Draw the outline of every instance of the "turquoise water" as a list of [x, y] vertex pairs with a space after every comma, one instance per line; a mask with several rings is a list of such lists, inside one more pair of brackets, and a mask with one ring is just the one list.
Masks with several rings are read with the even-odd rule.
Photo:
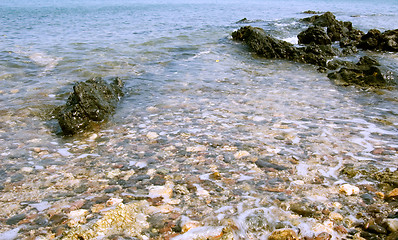
[[[366, 31], [373, 28], [383, 30], [398, 29], [398, 4], [397, 0], [377, 1], [262, 1], [258, 0], [236, 1], [130, 1], [126, 0], [98, 1], [71, 0], [59, 1], [21, 1], [1, 0], [0, 8], [0, 184], [4, 189], [0, 204], [0, 218], [5, 219], [20, 212], [29, 211], [21, 202], [62, 201], [66, 204], [80, 197], [89, 199], [88, 194], [69, 196], [71, 174], [80, 179], [100, 183], [115, 166], [126, 165], [139, 172], [141, 165], [154, 158], [160, 161], [148, 168], [168, 170], [171, 181], [193, 175], [206, 180], [211, 172], [217, 171], [225, 178], [235, 178], [236, 185], [217, 182], [224, 190], [218, 193], [209, 185], [202, 186], [219, 202], [208, 204], [203, 202], [178, 206], [182, 213], [206, 224], [204, 215], [224, 207], [236, 209], [228, 214], [237, 219], [265, 198], [272, 202], [277, 193], [261, 191], [257, 188], [264, 179], [285, 179], [280, 188], [295, 183], [289, 187], [292, 201], [306, 195], [329, 204], [325, 194], [336, 192], [340, 182], [339, 169], [346, 164], [362, 167], [371, 165], [381, 169], [397, 169], [398, 147], [398, 92], [396, 87], [375, 91], [337, 86], [314, 67], [285, 61], [264, 60], [250, 53], [243, 44], [232, 41], [231, 32], [246, 24], [235, 23], [245, 17], [255, 26], [263, 28], [274, 36], [294, 43], [296, 35], [307, 27], [300, 19], [309, 16], [301, 12], [308, 10], [333, 12], [339, 20], [351, 21], [354, 27]], [[114, 116], [94, 131], [71, 138], [60, 137], [56, 121], [50, 119], [48, 112], [52, 107], [64, 104], [75, 83], [96, 76], [107, 78], [118, 76], [126, 82], [126, 94]], [[382, 62], [390, 81], [397, 81], [398, 57], [396, 53], [364, 52]], [[285, 175], [277, 173], [264, 173], [253, 167], [256, 158], [266, 156], [274, 163], [288, 167], [292, 170]], [[258, 239], [268, 235], [242, 228], [240, 234]], [[66, 191], [65, 196], [47, 200], [54, 191]], [[344, 206], [341, 214], [351, 215], [355, 206]], [[227, 163], [219, 160], [230, 155], [241, 161]], [[312, 179], [319, 177], [326, 178], [322, 186], [313, 184]], [[126, 196], [132, 189], [114, 193], [114, 197]], [[25, 177], [19, 182], [15, 182], [13, 176], [21, 172]], [[300, 218], [304, 224], [314, 225], [317, 220], [308, 221]], [[95, 173], [80, 173], [81, 169], [89, 169]], [[386, 149], [386, 154], [377, 154], [375, 150]], [[58, 179], [44, 183], [40, 181], [48, 178]], [[230, 202], [221, 200], [226, 196], [234, 200]], [[14, 226], [4, 226], [5, 231], [12, 230]], [[24, 186], [14, 191], [13, 184]], [[362, 180], [356, 179], [351, 184], [359, 184]], [[21, 230], [21, 236], [28, 233]], [[253, 191], [240, 190], [249, 188]]]

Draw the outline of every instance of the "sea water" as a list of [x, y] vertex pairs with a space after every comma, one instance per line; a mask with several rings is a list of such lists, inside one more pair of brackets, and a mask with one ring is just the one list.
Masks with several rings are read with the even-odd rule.
[[[76, 198], [91, 199], [72, 190], [82, 182], [95, 182], [101, 184], [91, 194], [99, 194], [105, 175], [118, 165], [133, 169], [121, 174], [126, 179], [143, 171], [152, 178], [156, 172], [166, 168], [171, 182], [192, 175], [201, 180], [192, 184], [197, 189], [200, 202], [192, 205], [181, 203], [178, 207], [181, 215], [196, 216], [205, 226], [210, 222], [199, 216], [207, 212], [223, 213], [217, 220], [233, 218], [238, 228], [235, 237], [265, 238], [273, 229], [264, 225], [263, 231], [252, 229], [243, 220], [251, 214], [277, 211], [270, 219], [284, 218], [277, 220], [307, 232], [318, 223], [311, 219], [296, 223], [288, 210], [273, 206], [272, 200], [284, 189], [292, 195], [287, 202], [302, 198], [299, 192], [307, 193], [308, 197], [330, 205], [323, 196], [338, 190], [340, 168], [348, 164], [359, 166], [370, 164], [378, 168], [395, 170], [398, 165], [398, 145], [398, 92], [396, 87], [375, 91], [337, 86], [313, 66], [278, 60], [266, 60], [254, 55], [242, 44], [231, 40], [231, 33], [242, 26], [251, 25], [262, 28], [275, 37], [297, 43], [296, 35], [309, 26], [299, 20], [308, 16], [304, 11], [311, 10], [322, 13], [330, 10], [338, 20], [351, 21], [354, 27], [365, 32], [374, 28], [384, 31], [398, 28], [398, 4], [396, 0], [374, 1], [247, 0], [157, 1], [109, 0], [21, 1], [1, 0], [0, 5], [0, 185], [3, 189], [0, 204], [0, 218], [6, 219], [16, 214], [36, 210], [23, 207], [45, 202], [47, 207], [63, 202], [67, 205]], [[126, 94], [113, 117], [96, 130], [71, 138], [62, 137], [58, 124], [51, 116], [51, 109], [65, 103], [74, 83], [94, 77], [109, 78], [119, 76], [125, 82]], [[398, 58], [396, 53], [365, 52], [385, 65], [387, 77], [396, 82]], [[291, 169], [286, 176], [264, 172], [253, 164], [260, 157]], [[17, 232], [24, 228], [4, 225], [3, 236], [16, 237]], [[127, 188], [113, 194], [117, 196], [148, 194]], [[310, 184], [316, 176], [326, 178], [322, 191]], [[391, 149], [385, 154], [374, 154], [374, 149]], [[142, 189], [152, 189], [151, 183], [147, 183]], [[212, 205], [206, 199], [219, 199]], [[247, 19], [247, 23], [238, 23], [243, 18]], [[211, 178], [217, 172], [221, 177]]]

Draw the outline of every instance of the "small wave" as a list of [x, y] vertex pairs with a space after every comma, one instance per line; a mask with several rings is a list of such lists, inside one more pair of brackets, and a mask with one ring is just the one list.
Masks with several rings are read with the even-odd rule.
[[54, 57], [42, 52], [34, 52], [28, 51], [18, 50], [13, 52], [28, 58], [32, 61], [31, 62], [38, 66], [43, 68], [43, 70], [39, 75], [39, 76], [43, 76], [54, 69], [63, 58], [61, 57]]

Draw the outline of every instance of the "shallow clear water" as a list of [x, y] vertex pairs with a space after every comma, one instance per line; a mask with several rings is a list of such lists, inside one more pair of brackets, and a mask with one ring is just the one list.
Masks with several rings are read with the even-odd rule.
[[[387, 154], [374, 154], [375, 149], [397, 149], [398, 145], [398, 92], [396, 87], [387, 90], [367, 91], [351, 87], [337, 86], [312, 66], [283, 61], [264, 60], [253, 55], [242, 44], [231, 41], [230, 34], [244, 24], [235, 23], [242, 18], [252, 20], [251, 25], [261, 27], [280, 39], [292, 39], [307, 26], [298, 20], [307, 16], [301, 12], [308, 10], [333, 12], [339, 20], [351, 21], [356, 28], [366, 31], [372, 28], [383, 30], [398, 28], [398, 5], [396, 1], [375, 2], [371, 1], [214, 1], [210, 3], [206, 1], [64, 1], [57, 3], [50, 1], [4, 1], [0, 2], [0, 171], [0, 185], [6, 188], [0, 202], [5, 211], [0, 217], [5, 219], [23, 210], [11, 204], [26, 201], [38, 202], [52, 195], [58, 201], [70, 201], [71, 196], [58, 197], [59, 192], [71, 192], [63, 185], [68, 184], [70, 173], [82, 181], [96, 182], [118, 165], [128, 166], [138, 171], [168, 169], [170, 180], [176, 181], [192, 175], [203, 179], [201, 183], [214, 201], [209, 205], [203, 202], [179, 205], [182, 214], [191, 217], [200, 212], [204, 214], [226, 206], [233, 208], [218, 219], [234, 218], [237, 225], [253, 207], [273, 207], [277, 193], [267, 190], [279, 187], [289, 191], [291, 201], [307, 197], [328, 204], [327, 194], [335, 194], [340, 180], [339, 171], [346, 164], [396, 169], [398, 153], [392, 150]], [[109, 77], [119, 76], [126, 82], [127, 93], [114, 116], [95, 131], [72, 138], [63, 138], [56, 134], [59, 130], [56, 122], [48, 119], [47, 112], [52, 106], [64, 104], [74, 83], [96, 76]], [[391, 77], [397, 76], [398, 57], [396, 53], [366, 53], [378, 59], [392, 72]], [[276, 164], [289, 168], [289, 172], [281, 173], [263, 172], [252, 163], [259, 159], [265, 158]], [[258, 238], [266, 236], [272, 228], [259, 232], [241, 226], [235, 236]], [[125, 194], [147, 194], [147, 188], [115, 192], [115, 197]], [[220, 172], [223, 181], [205, 179], [213, 172]], [[320, 177], [325, 179], [322, 186], [312, 184], [313, 180]], [[204, 224], [217, 225], [214, 221], [198, 217]], [[304, 223], [312, 227], [314, 220], [303, 219]], [[62, 184], [54, 187], [51, 179], [57, 179]], [[15, 183], [19, 190], [14, 192], [8, 187]], [[154, 132], [159, 136], [153, 141], [148, 134]], [[21, 182], [12, 180], [18, 177], [20, 172], [24, 176]], [[348, 203], [344, 213], [351, 212]]]

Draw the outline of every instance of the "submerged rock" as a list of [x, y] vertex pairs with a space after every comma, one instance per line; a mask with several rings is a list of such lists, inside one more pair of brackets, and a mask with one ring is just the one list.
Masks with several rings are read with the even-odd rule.
[[86, 81], [76, 83], [73, 88], [73, 92], [68, 99], [66, 104], [61, 109], [57, 117], [60, 127], [65, 135], [72, 135], [85, 129], [93, 122], [100, 122], [106, 119], [115, 111], [118, 101], [123, 94], [122, 91], [123, 83], [119, 78], [115, 78], [111, 84], [109, 84], [100, 78], [94, 78]]
[[275, 230], [268, 238], [268, 240], [297, 240], [299, 239], [295, 231], [294, 231], [290, 229], [281, 229], [279, 230]]

